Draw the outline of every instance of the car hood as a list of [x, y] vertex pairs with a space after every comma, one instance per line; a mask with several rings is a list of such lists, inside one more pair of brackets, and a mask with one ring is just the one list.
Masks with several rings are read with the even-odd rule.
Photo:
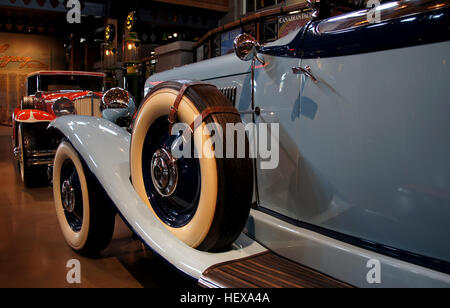
[[72, 100], [85, 96], [91, 93], [92, 93], [98, 96], [98, 97], [102, 97], [103, 94], [101, 92], [83, 91], [59, 91], [55, 92], [45, 92], [43, 95], [44, 100], [49, 101], [58, 99], [64, 97], [69, 99]]

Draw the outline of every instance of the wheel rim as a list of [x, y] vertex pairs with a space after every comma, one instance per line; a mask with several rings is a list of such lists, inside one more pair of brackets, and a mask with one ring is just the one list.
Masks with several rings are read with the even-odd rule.
[[74, 184], [72, 178], [69, 178], [63, 182], [61, 192], [62, 203], [65, 210], [69, 213], [73, 213], [75, 208], [76, 199], [75, 192]]
[[189, 223], [196, 213], [200, 197], [201, 181], [200, 165], [198, 159], [182, 157], [178, 159], [173, 158], [170, 150], [175, 142], [181, 137], [168, 135], [169, 131], [167, 117], [162, 117], [155, 121], [150, 127], [147, 133], [144, 144], [142, 158], [142, 166], [145, 189], [151, 205], [156, 215], [165, 223], [169, 226], [175, 228], [180, 228]]
[[153, 155], [150, 168], [153, 185], [159, 194], [165, 197], [169, 197], [173, 195], [177, 186], [178, 182], [178, 172], [177, 161], [168, 150], [164, 148], [159, 148]]
[[63, 165], [61, 172], [61, 202], [67, 222], [72, 230], [77, 233], [81, 231], [83, 224], [83, 203], [81, 186], [78, 174], [76, 170], [75, 166], [71, 161], [67, 160]]

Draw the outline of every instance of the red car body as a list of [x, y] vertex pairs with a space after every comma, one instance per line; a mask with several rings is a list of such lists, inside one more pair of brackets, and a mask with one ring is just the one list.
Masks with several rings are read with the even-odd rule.
[[[47, 125], [57, 117], [53, 109], [54, 103], [64, 97], [74, 103], [76, 114], [82, 115], [101, 116], [99, 106], [104, 90], [104, 80], [105, 76], [103, 73], [68, 71], [40, 71], [28, 75], [25, 86], [26, 92], [19, 105], [14, 111], [12, 116], [13, 130], [12, 135], [14, 150], [14, 154], [21, 164], [25, 164], [34, 168], [51, 166], [53, 162], [55, 147], [55, 142], [49, 139], [52, 138], [46, 130]], [[23, 140], [19, 140], [18, 132], [19, 127], [22, 129], [21, 134], [26, 134]], [[22, 170], [21, 171], [22, 178], [26, 183]], [[25, 163], [22, 161], [26, 159]], [[20, 168], [27, 168], [23, 166]]]

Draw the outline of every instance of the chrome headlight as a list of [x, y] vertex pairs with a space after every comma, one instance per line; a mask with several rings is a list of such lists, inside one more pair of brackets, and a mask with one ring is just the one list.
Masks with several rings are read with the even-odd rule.
[[53, 104], [52, 109], [55, 114], [57, 117], [67, 115], [71, 115], [76, 114], [76, 112], [74, 104], [70, 99], [63, 97], [58, 99], [57, 99], [55, 103]]
[[101, 103], [100, 108], [102, 112], [106, 109], [124, 109], [128, 108], [131, 103], [132, 99], [132, 97], [129, 93], [129, 92], [123, 89], [119, 88], [112, 88], [105, 93], [102, 98], [102, 102]]
[[246, 34], [241, 34], [235, 38], [233, 48], [234, 46], [235, 53], [237, 57], [244, 61], [249, 61], [255, 58], [260, 50], [261, 49], [261, 45], [250, 35]]

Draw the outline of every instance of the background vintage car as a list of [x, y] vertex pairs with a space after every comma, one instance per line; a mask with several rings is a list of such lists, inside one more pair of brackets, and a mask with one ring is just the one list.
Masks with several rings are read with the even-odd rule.
[[127, 126], [135, 110], [134, 101], [130, 107], [118, 108], [122, 110], [103, 110], [108, 108], [102, 107], [102, 100], [104, 89], [104, 81], [105, 75], [101, 73], [68, 71], [39, 71], [28, 76], [25, 85], [26, 93], [21, 100], [20, 106], [16, 108], [13, 114], [13, 137], [14, 154], [18, 161], [22, 180], [26, 186], [42, 185], [47, 177], [47, 167], [53, 164], [54, 155], [59, 141], [56, 137], [48, 133], [47, 128], [48, 124], [57, 117], [73, 114], [86, 116], [103, 117], [111, 121], [123, 120], [122, 126]]
[[[243, 62], [233, 54], [154, 75], [146, 83], [147, 96], [142, 106], [158, 107], [154, 96], [163, 91], [174, 100], [180, 87], [189, 81], [180, 81], [175, 85], [169, 80], [199, 80], [217, 86], [240, 113], [243, 123], [280, 123], [280, 165], [272, 170], [263, 170], [256, 167], [254, 175], [235, 170], [239, 177], [255, 179], [254, 202], [244, 231], [229, 250], [213, 253], [193, 249], [148, 207], [145, 189], [139, 188], [139, 169], [146, 157], [132, 156], [142, 151], [145, 135], [139, 130], [151, 129], [142, 114], [138, 114], [133, 136], [111, 124], [86, 118], [77, 122], [73, 117], [57, 119], [50, 125], [70, 141], [61, 147], [61, 155], [85, 162], [84, 172], [93, 174], [131, 228], [152, 249], [180, 270], [197, 279], [205, 286], [234, 286], [208, 274], [219, 264], [269, 251], [354, 286], [412, 287], [429, 286], [448, 287], [450, 283], [450, 234], [448, 226], [450, 221], [450, 166], [449, 125], [448, 118], [450, 34], [449, 30], [450, 10], [448, 1], [399, 1], [385, 3], [379, 7], [381, 20], [373, 24], [367, 21], [368, 8], [313, 22], [284, 38], [260, 49], [252, 80], [252, 62]], [[373, 264], [380, 264], [383, 279], [374, 285], [367, 275]], [[72, 236], [63, 215], [58, 215], [67, 240], [72, 237], [71, 247], [86, 248]], [[257, 43], [247, 40], [248, 52], [258, 51]], [[61, 191], [54, 187], [55, 199], [61, 200]]]

